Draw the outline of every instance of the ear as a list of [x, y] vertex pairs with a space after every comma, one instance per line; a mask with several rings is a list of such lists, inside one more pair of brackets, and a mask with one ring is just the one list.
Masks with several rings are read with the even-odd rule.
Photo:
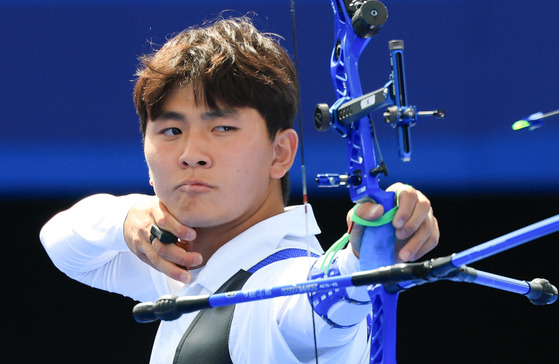
[[298, 136], [294, 129], [285, 129], [285, 130], [278, 132], [273, 142], [274, 156], [270, 172], [270, 177], [274, 179], [281, 179], [291, 167], [294, 161], [296, 155], [298, 144]]

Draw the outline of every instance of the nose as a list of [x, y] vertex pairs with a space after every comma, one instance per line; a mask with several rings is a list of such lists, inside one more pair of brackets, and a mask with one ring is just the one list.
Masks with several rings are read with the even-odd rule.
[[185, 139], [182, 153], [179, 159], [179, 164], [183, 167], [191, 167], [198, 166], [209, 167], [211, 164], [211, 159], [209, 153], [209, 148], [208, 143], [205, 137], [199, 133], [195, 133], [191, 132], [189, 136]]

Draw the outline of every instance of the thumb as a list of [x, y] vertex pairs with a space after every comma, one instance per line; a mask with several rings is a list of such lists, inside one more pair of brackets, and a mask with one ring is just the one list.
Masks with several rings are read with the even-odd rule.
[[[349, 212], [348, 211], [347, 220], [348, 225], [349, 227], [352, 221], [352, 216], [355, 212], [355, 214], [362, 219], [369, 221], [373, 221], [377, 220], [382, 217], [384, 213], [384, 209], [382, 205], [377, 204], [373, 202], [366, 202], [356, 206], [356, 207]], [[361, 242], [364, 230], [364, 226], [354, 223], [351, 228], [350, 235], [350, 242], [356, 256], [359, 257], [359, 253], [361, 245]]]

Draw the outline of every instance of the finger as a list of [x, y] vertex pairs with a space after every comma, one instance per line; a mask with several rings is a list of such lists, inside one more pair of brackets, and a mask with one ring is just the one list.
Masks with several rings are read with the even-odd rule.
[[419, 192], [410, 186], [405, 185], [401, 185], [397, 190], [399, 195], [399, 201], [398, 208], [395, 214], [393, 221], [393, 225], [395, 229], [400, 229], [404, 227], [404, 226], [413, 215], [415, 208], [415, 206], [418, 201], [418, 196]]
[[184, 225], [176, 219], [173, 216], [168, 210], [164, 204], [159, 202], [160, 211], [154, 213], [154, 219], [157, 225], [161, 228], [168, 231], [180, 239], [190, 241], [194, 240], [196, 237], [196, 231], [194, 228], [188, 227]]
[[[371, 202], [363, 202], [365, 203], [358, 204], [354, 212], [362, 219], [370, 221], [374, 221], [380, 219], [384, 213], [384, 209], [382, 205]], [[352, 209], [349, 214], [353, 213], [353, 209]]]
[[[186, 284], [192, 280], [192, 275], [184, 268], [179, 267], [177, 264], [166, 259], [156, 251], [156, 250], [152, 245], [151, 249], [147, 247], [144, 253], [147, 258], [148, 262], [147, 263], [153, 267], [171, 278], [182, 282]], [[158, 241], [159, 240], [154, 240], [153, 244], [156, 246], [166, 246]], [[168, 247], [172, 246], [178, 249], [183, 250], [173, 245], [169, 245]], [[187, 253], [183, 251], [185, 254]]]
[[426, 254], [437, 246], [439, 238], [439, 234], [438, 223], [434, 217], [431, 219], [427, 219], [419, 228], [415, 233], [405, 244], [400, 250], [398, 254], [399, 259], [403, 262], [416, 260]]
[[[372, 202], [364, 202], [366, 203], [358, 204], [356, 208], [349, 211], [347, 215], [347, 222], [349, 227], [352, 215], [354, 213], [361, 218], [365, 220], [372, 221], [377, 220], [382, 217], [384, 213], [384, 209], [382, 205], [376, 204]], [[350, 241], [356, 255], [359, 256], [360, 246], [361, 248], [361, 242], [365, 226], [357, 224], [353, 224], [350, 233]]]
[[[354, 209], [352, 209], [348, 212], [346, 217], [348, 226], [349, 226], [352, 219], [353, 212], [354, 213], [361, 218], [365, 220], [372, 221], [377, 220], [382, 217], [384, 213], [384, 209], [382, 205], [376, 204], [372, 202], [366, 202], [361, 204], [360, 204]], [[351, 238], [355, 243], [358, 239], [360, 241], [363, 231], [365, 227], [358, 224], [354, 224], [351, 230]]]
[[186, 244], [179, 243], [175, 244], [164, 244], [155, 239], [152, 245], [157, 254], [164, 259], [182, 267], [190, 268], [200, 266], [202, 263], [202, 257], [200, 253], [194, 252], [188, 252]]
[[415, 254], [414, 256], [414, 260], [422, 257], [429, 252], [435, 248], [438, 244], [440, 237], [440, 233], [437, 220], [434, 217], [434, 225], [433, 232], [427, 241], [423, 244], [422, 245]]
[[[409, 237], [417, 231], [424, 221], [432, 217], [432, 210], [430, 202], [424, 195], [419, 193], [415, 194], [415, 198], [409, 198], [403, 202], [404, 206], [403, 208], [399, 208], [395, 215], [394, 224], [396, 231], [396, 238], [403, 239]], [[410, 205], [410, 200], [414, 200], [413, 206]], [[401, 214], [399, 214], [401, 209], [402, 209]], [[400, 222], [405, 221], [403, 224]]]

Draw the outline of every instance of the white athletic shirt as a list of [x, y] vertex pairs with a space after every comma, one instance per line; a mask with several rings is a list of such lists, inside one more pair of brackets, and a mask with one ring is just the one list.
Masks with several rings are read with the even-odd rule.
[[[127, 296], [139, 301], [155, 301], [164, 294], [191, 295], [211, 294], [240, 269], [247, 269], [278, 250], [289, 248], [309, 249], [320, 255], [322, 250], [314, 235], [320, 232], [310, 206], [306, 215], [302, 206], [289, 208], [283, 213], [256, 224], [224, 245], [208, 260], [203, 268], [192, 271], [194, 280], [188, 285], [175, 281], [144, 263], [129, 250], [123, 238], [123, 224], [130, 207], [145, 196], [137, 195], [116, 196], [101, 194], [88, 197], [52, 218], [41, 230], [41, 241], [54, 264], [70, 277], [88, 285]], [[315, 363], [315, 353], [311, 308], [306, 295], [296, 295], [248, 303], [238, 304], [235, 310], [229, 340], [230, 355], [234, 363]], [[336, 308], [335, 316], [343, 325], [356, 324], [348, 329], [333, 328], [320, 317], [315, 315], [319, 363], [367, 363], [369, 354], [366, 319], [371, 307], [341, 303]], [[315, 258], [300, 257], [275, 262], [255, 272], [245, 284], [244, 289], [260, 288], [304, 282]], [[178, 343], [195, 316], [196, 311], [173, 321], [162, 321], [154, 342], [150, 363], [172, 363]], [[338, 254], [340, 274], [349, 274], [359, 270], [359, 262], [349, 248]], [[365, 288], [349, 289], [351, 297], [362, 301], [368, 299]]]

